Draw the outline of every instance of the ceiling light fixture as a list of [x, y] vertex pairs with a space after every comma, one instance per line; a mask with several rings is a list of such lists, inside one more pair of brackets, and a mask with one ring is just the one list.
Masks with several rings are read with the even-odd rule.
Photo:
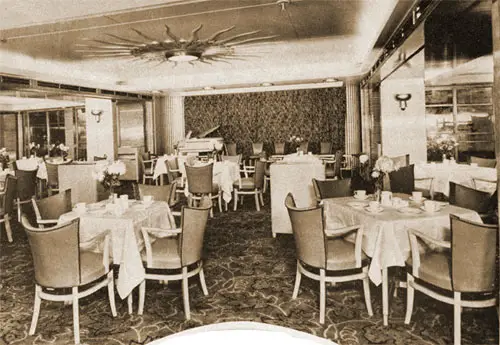
[[207, 86], [202, 89], [206, 90], [213, 90], [216, 88], [209, 86]]
[[264, 86], [264, 87], [268, 86], [272, 86], [275, 84], [268, 82], [264, 82], [260, 84], [262, 85], [260, 86]]
[[411, 99], [411, 94], [407, 93], [402, 93], [404, 94], [397, 94], [396, 93], [395, 98], [399, 103], [400, 108], [403, 112], [407, 107], [407, 101]]
[[249, 37], [260, 32], [260, 30], [247, 32], [220, 39], [222, 35], [234, 29], [235, 25], [216, 32], [206, 39], [199, 39], [198, 32], [202, 29], [203, 25], [201, 24], [192, 31], [189, 39], [180, 38], [173, 34], [168, 26], [165, 24], [167, 39], [162, 41], [153, 38], [136, 29], [131, 28], [141, 39], [133, 39], [121, 37], [113, 34], [105, 34], [111, 38], [107, 40], [95, 39], [86, 39], [93, 44], [77, 44], [81, 49], [74, 50], [79, 53], [82, 53], [84, 58], [132, 58], [162, 63], [166, 62], [179, 63], [188, 63], [192, 65], [196, 61], [207, 63], [236, 59], [246, 55], [236, 54], [233, 47], [255, 42], [274, 38], [277, 35], [256, 37]]
[[327, 78], [323, 80], [325, 81], [323, 82], [330, 83], [338, 82], [339, 80], [335, 78]]

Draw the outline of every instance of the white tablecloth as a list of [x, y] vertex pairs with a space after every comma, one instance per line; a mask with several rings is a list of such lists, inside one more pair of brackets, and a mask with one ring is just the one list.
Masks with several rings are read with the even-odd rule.
[[[473, 188], [475, 188], [486, 191], [492, 194], [496, 188], [496, 183], [478, 182], [476, 186], [474, 183], [473, 178], [479, 178], [491, 181], [497, 181], [497, 173], [495, 168], [475, 167], [469, 165], [463, 164], [450, 163], [446, 164], [442, 163], [417, 163], [415, 166], [415, 178], [433, 177], [433, 188], [434, 192], [440, 192], [447, 196], [449, 195], [449, 183], [450, 181]], [[416, 181], [416, 187], [423, 188], [428, 188], [428, 182], [422, 181]]]
[[307, 163], [312, 164], [316, 163], [321, 162], [320, 158], [314, 155], [304, 154], [301, 155], [297, 154], [288, 154], [290, 155], [286, 155], [283, 157], [283, 161], [289, 163]]
[[358, 201], [352, 197], [324, 199], [325, 222], [327, 227], [335, 228], [337, 223], [342, 223], [346, 226], [360, 224], [364, 226], [364, 233], [362, 245], [364, 251], [371, 259], [369, 274], [371, 280], [378, 286], [382, 281], [381, 269], [393, 266], [403, 266], [410, 253], [410, 246], [407, 232], [408, 228], [417, 229], [437, 239], [448, 239], [450, 223], [448, 214], [455, 214], [476, 221], [481, 221], [479, 215], [474, 211], [451, 205], [444, 206], [439, 212], [431, 214], [424, 212], [417, 214], [400, 213], [396, 208], [384, 207], [384, 211], [375, 215], [363, 209], [357, 209], [348, 205], [349, 202]]
[[[126, 210], [124, 214], [117, 216], [109, 212], [105, 212], [105, 206], [109, 201], [108, 200], [92, 205], [99, 205], [100, 208], [90, 210], [80, 216], [80, 241], [85, 242], [107, 230], [111, 230], [111, 238], [113, 263], [120, 265], [118, 279], [116, 285], [117, 290], [121, 298], [127, 297], [133, 289], [143, 281], [145, 277], [145, 272], [140, 254], [143, 244], [143, 238], [140, 232], [142, 226], [151, 227], [155, 227], [167, 229], [174, 228], [176, 223], [172, 224], [173, 218], [169, 207], [166, 202], [155, 201], [152, 205], [146, 208], [139, 202], [131, 200], [129, 209]], [[80, 215], [73, 211], [60, 216], [59, 223], [74, 219]]]
[[46, 180], [47, 178], [47, 171], [45, 163], [41, 158], [28, 158], [26, 159], [21, 159], [16, 161], [16, 163], [17, 169], [22, 170], [28, 171], [35, 170], [38, 168], [37, 174], [37, 178], [43, 179]]

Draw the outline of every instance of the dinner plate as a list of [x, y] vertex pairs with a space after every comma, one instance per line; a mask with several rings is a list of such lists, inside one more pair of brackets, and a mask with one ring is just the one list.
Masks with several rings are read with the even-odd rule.
[[381, 212], [385, 209], [382, 207], [377, 208], [379, 209], [372, 209], [367, 206], [366, 208], [365, 206], [365, 210], [370, 213], [376, 214]]
[[367, 206], [367, 203], [365, 202], [350, 202], [346, 204], [349, 206], [355, 208], [360, 209]]
[[420, 209], [411, 207], [403, 207], [398, 209], [399, 212], [407, 214], [420, 214], [422, 211]]

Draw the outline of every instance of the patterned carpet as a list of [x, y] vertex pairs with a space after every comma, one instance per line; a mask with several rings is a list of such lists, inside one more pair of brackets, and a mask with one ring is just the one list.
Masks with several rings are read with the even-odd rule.
[[[182, 330], [208, 324], [230, 321], [254, 321], [282, 326], [328, 338], [342, 345], [371, 344], [452, 344], [453, 308], [416, 293], [413, 321], [408, 326], [403, 323], [405, 308], [405, 291], [391, 299], [390, 327], [382, 326], [381, 292], [379, 287], [371, 286], [374, 317], [368, 317], [365, 307], [361, 283], [345, 283], [327, 287], [326, 320], [324, 325], [319, 325], [319, 285], [303, 277], [299, 298], [291, 300], [295, 273], [294, 244], [292, 235], [282, 235], [272, 239], [269, 199], [261, 212], [255, 212], [252, 200], [246, 200], [246, 205], [236, 212], [218, 213], [209, 222], [205, 239], [205, 271], [209, 296], [203, 296], [197, 278], [190, 283], [190, 295], [192, 320], [186, 321], [184, 317], [180, 284], [172, 282], [167, 286], [154, 282], [148, 282], [144, 316], [128, 315], [126, 303], [117, 296], [118, 317], [112, 318], [105, 289], [82, 300], [80, 306], [81, 343], [94, 344], [145, 344], [151, 341]], [[2, 229], [0, 249], [0, 344], [73, 344], [72, 308], [56, 302], [42, 302], [41, 313], [35, 337], [27, 334], [32, 315], [34, 290], [32, 262], [26, 238], [19, 226], [15, 224], [14, 243], [9, 244]], [[465, 309], [462, 322], [462, 344], [498, 344], [498, 320], [494, 308], [479, 310]]]

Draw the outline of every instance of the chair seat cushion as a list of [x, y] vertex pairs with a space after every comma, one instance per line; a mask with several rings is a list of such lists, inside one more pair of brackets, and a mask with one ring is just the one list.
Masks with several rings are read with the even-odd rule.
[[[172, 269], [181, 268], [181, 261], [179, 249], [179, 243], [177, 235], [176, 237], [170, 237], [160, 238], [155, 241], [152, 245], [152, 253], [153, 261], [149, 268], [155, 268]], [[141, 253], [142, 260], [146, 263], [146, 253], [145, 248]]]
[[[332, 239], [327, 239], [327, 270], [345, 270], [352, 269], [356, 268], [355, 251], [355, 245], [352, 243], [347, 241], [343, 238], [336, 238]], [[368, 257], [362, 252], [362, 261], [367, 261]]]
[[[251, 190], [255, 189], [255, 186], [253, 177], [250, 177], [246, 178], [241, 178], [241, 189], [246, 189]], [[233, 183], [233, 185], [234, 187], [240, 189], [239, 185], [240, 187], [239, 181], [237, 181]]]
[[[448, 290], [452, 290], [451, 277], [450, 273], [451, 271], [450, 260], [451, 258], [449, 250], [442, 252], [431, 252], [420, 257], [421, 263], [419, 269], [419, 279], [438, 287]], [[412, 274], [412, 259], [411, 257], [406, 261], [408, 272]]]
[[331, 178], [335, 177], [335, 173], [334, 170], [333, 165], [327, 165], [325, 169], [325, 177], [327, 178]]
[[96, 253], [88, 251], [80, 251], [80, 262], [81, 284], [83, 285], [91, 282], [101, 277], [106, 274], [106, 271], [103, 264], [103, 253]]

